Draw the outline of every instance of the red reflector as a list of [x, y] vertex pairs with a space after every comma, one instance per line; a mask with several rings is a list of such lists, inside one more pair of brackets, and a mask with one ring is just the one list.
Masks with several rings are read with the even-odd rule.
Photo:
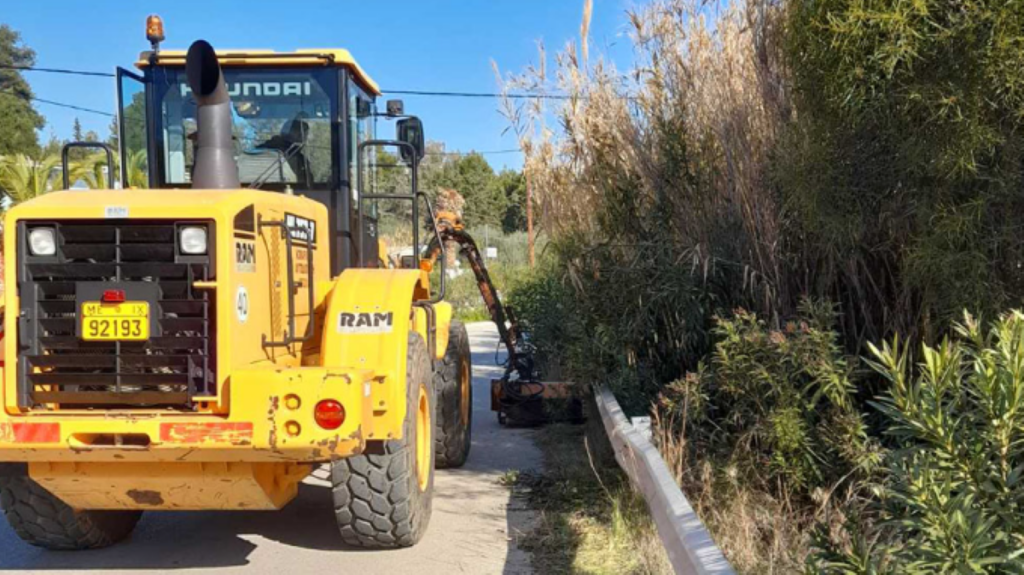
[[328, 399], [320, 401], [316, 406], [314, 412], [314, 416], [315, 420], [319, 426], [325, 429], [331, 430], [339, 428], [343, 423], [345, 419], [345, 411], [343, 406], [337, 401]]
[[125, 301], [125, 291], [120, 289], [112, 289], [104, 291], [102, 297], [102, 301], [108, 303], [121, 303]]
[[58, 443], [60, 440], [60, 423], [13, 423], [8, 426], [4, 425], [0, 426], [0, 438], [9, 433], [8, 437], [19, 443]]

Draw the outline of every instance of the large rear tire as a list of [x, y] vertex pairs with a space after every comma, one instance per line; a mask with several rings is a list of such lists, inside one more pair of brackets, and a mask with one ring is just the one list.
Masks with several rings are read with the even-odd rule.
[[123, 540], [131, 533], [141, 517], [142, 511], [87, 510], [83, 511], [75, 510], [27, 476], [0, 477], [0, 501], [5, 515], [14, 532], [24, 541], [35, 546], [52, 550], [78, 550], [103, 548]]
[[410, 333], [407, 354], [407, 407], [402, 439], [383, 442], [380, 454], [367, 454], [341, 459], [330, 465], [335, 514], [343, 541], [349, 545], [371, 548], [394, 548], [409, 547], [417, 543], [426, 531], [431, 514], [434, 465], [433, 417], [435, 406], [430, 361], [425, 344], [418, 334]]
[[472, 411], [472, 370], [469, 338], [464, 324], [458, 321], [452, 321], [449, 330], [449, 340], [445, 355], [433, 377], [438, 406], [435, 430], [436, 454], [437, 468], [458, 468], [465, 464], [471, 447]]

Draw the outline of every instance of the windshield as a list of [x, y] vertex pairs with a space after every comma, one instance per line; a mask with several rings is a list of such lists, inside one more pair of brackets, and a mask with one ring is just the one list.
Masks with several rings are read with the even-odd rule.
[[[331, 99], [326, 75], [314, 70], [242, 69], [223, 69], [231, 98], [235, 152], [242, 185], [287, 184], [308, 187], [329, 183], [331, 179]], [[166, 183], [173, 185], [190, 185], [193, 160], [193, 145], [196, 129], [196, 107], [183, 70], [165, 69], [165, 79], [156, 91], [161, 115], [164, 175]]]

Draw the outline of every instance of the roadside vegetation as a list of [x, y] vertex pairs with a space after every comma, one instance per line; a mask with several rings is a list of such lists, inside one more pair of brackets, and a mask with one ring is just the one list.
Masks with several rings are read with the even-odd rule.
[[521, 472], [505, 476], [514, 495], [526, 499], [539, 515], [536, 526], [519, 541], [519, 545], [533, 554], [533, 564], [538, 572], [556, 574], [667, 575], [673, 572], [664, 549], [649, 517], [644, 500], [630, 488], [628, 481], [615, 462], [603, 430], [590, 428], [602, 426], [599, 419], [591, 418], [588, 427], [564, 424], [549, 425], [534, 436], [544, 456], [545, 471], [540, 474]]
[[734, 0], [726, 3], [655, 0], [626, 14], [635, 61], [621, 70], [592, 50], [587, 34], [591, 4], [585, 2], [581, 37], [550, 57], [542, 47], [535, 67], [503, 78], [509, 91], [542, 90], [567, 94], [566, 100], [506, 100], [505, 111], [524, 150], [548, 244], [537, 271], [513, 289], [512, 297], [537, 346], [567, 379], [610, 384], [627, 410], [656, 416], [656, 437], [681, 484], [734, 566], [743, 573], [1024, 572], [1022, 459], [1024, 323], [1016, 309], [1024, 305], [1021, 175], [1024, 171], [1024, 3], [1012, 2]]

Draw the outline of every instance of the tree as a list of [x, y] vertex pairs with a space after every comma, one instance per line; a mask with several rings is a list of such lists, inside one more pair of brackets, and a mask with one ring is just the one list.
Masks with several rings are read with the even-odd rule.
[[42, 147], [40, 156], [49, 156], [53, 155], [58, 156], [61, 152], [63, 146], [65, 142], [59, 138], [51, 126], [48, 140], [44, 146]]
[[[35, 154], [40, 152], [36, 130], [42, 128], [45, 122], [43, 117], [32, 107], [31, 101], [33, 94], [28, 84], [24, 79], [20, 71], [13, 69], [0, 69], [0, 155], [19, 153]], [[11, 66], [32, 66], [35, 62], [35, 52], [21, 43], [20, 34], [4, 23], [0, 28], [0, 64]]]
[[[125, 106], [122, 119], [125, 139], [123, 143], [128, 153], [133, 153], [140, 150], [146, 150], [147, 146], [146, 135], [147, 122], [146, 117], [145, 93], [141, 91], [132, 94], [130, 103]], [[129, 94], [125, 94], [126, 99]]]
[[526, 218], [526, 182], [523, 173], [514, 170], [504, 169], [497, 176], [495, 184], [504, 196], [506, 205], [501, 224], [504, 233], [512, 233], [526, 230], [527, 223]]
[[116, 116], [112, 118], [108, 128], [109, 133], [106, 142], [116, 153], [119, 149], [119, 129]]
[[493, 170], [483, 156], [476, 152], [461, 154], [444, 152], [443, 144], [430, 143], [421, 171], [422, 183], [420, 187], [434, 198], [439, 189], [446, 188], [457, 190], [466, 200], [464, 220], [468, 226], [491, 225], [496, 227], [501, 226], [507, 201], [502, 191], [496, 184], [496, 178]]
[[493, 169], [482, 155], [475, 152], [459, 157], [456, 165], [458, 177], [456, 189], [466, 198], [466, 206], [464, 218], [468, 225], [487, 225], [500, 226], [504, 214], [506, 202], [504, 195], [495, 184], [495, 175]]
[[52, 189], [51, 182], [55, 169], [60, 165], [60, 158], [56, 156], [48, 156], [38, 159], [22, 154], [13, 154], [0, 159], [0, 190], [14, 203], [19, 203], [46, 193]]
[[[78, 117], [75, 117], [73, 125], [72, 136], [71, 141], [76, 142], [99, 142], [100, 140], [98, 135], [94, 130], [84, 131]], [[74, 148], [69, 151], [69, 157], [73, 160], [80, 162], [85, 161], [94, 150], [85, 148]]]

